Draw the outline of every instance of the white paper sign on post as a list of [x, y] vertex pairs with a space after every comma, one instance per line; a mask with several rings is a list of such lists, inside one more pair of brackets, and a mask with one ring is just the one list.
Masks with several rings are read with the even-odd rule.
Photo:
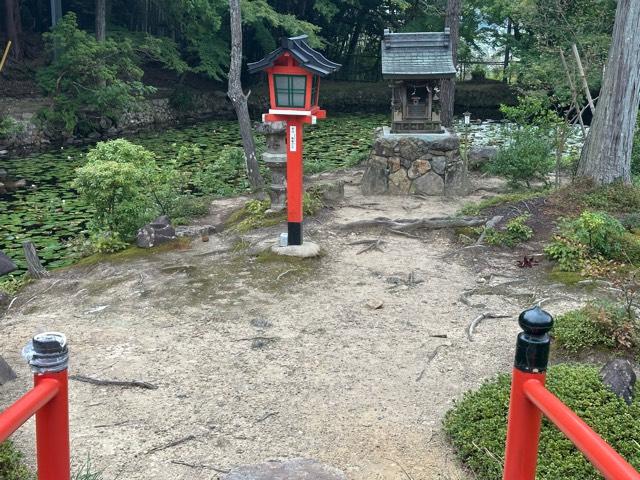
[[297, 150], [297, 127], [295, 126], [290, 126], [290, 151], [292, 152], [296, 152]]

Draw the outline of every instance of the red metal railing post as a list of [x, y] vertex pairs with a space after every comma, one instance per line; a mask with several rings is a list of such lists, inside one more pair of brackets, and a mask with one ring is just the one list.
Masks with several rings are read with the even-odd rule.
[[43, 333], [33, 337], [32, 341], [26, 346], [23, 352], [29, 363], [34, 374], [34, 383], [36, 387], [44, 383], [55, 381], [58, 385], [58, 393], [36, 413], [36, 443], [38, 471], [38, 480], [70, 480], [69, 417], [68, 410], [68, 350], [66, 337], [58, 333]]
[[542, 412], [526, 397], [523, 386], [527, 380], [535, 379], [544, 384], [549, 355], [550, 339], [548, 333], [551, 329], [553, 324], [553, 317], [538, 307], [522, 312], [519, 318], [519, 324], [524, 331], [518, 335], [512, 380], [503, 476], [503, 480], [535, 480]]

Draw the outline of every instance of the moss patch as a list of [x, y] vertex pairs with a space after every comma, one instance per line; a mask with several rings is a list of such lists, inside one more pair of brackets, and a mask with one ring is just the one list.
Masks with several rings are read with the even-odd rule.
[[577, 272], [568, 272], [555, 268], [548, 275], [549, 279], [554, 282], [561, 283], [567, 285], [574, 285], [581, 281], [585, 278]]
[[33, 480], [35, 477], [23, 463], [23, 454], [17, 450], [11, 441], [6, 441], [0, 444], [0, 479], [5, 480]]
[[[445, 430], [459, 457], [480, 479], [487, 480], [500, 480], [502, 476], [509, 396], [510, 380], [509, 375], [500, 375], [495, 379], [484, 384], [479, 390], [467, 393], [446, 416], [444, 423]], [[583, 365], [558, 365], [550, 369], [547, 378], [547, 387], [580, 416], [615, 449], [636, 468], [640, 468], [640, 398], [636, 398], [630, 406], [607, 389], [600, 381], [597, 368]], [[598, 480], [602, 478], [573, 445], [557, 428], [545, 419], [541, 431], [537, 480]]]
[[551, 333], [555, 340], [557, 345], [570, 352], [577, 353], [587, 349], [600, 349], [622, 351], [637, 351], [640, 344], [640, 328], [634, 315], [630, 315], [623, 306], [604, 302], [593, 302], [580, 309], [571, 311], [556, 317], [553, 329]]
[[477, 203], [468, 203], [462, 207], [458, 214], [462, 216], [473, 216], [481, 214], [485, 210], [505, 204], [519, 202], [541, 197], [548, 194], [548, 190], [532, 190], [498, 195], [485, 199], [484, 199]]
[[181, 238], [174, 241], [148, 249], [132, 246], [122, 251], [111, 254], [104, 254], [100, 253], [91, 255], [81, 259], [77, 262], [77, 266], [90, 266], [107, 261], [116, 262], [136, 259], [165, 252], [188, 249], [191, 243], [191, 239], [185, 238]]
[[228, 219], [225, 224], [225, 229], [239, 233], [245, 233], [251, 230], [278, 225], [286, 220], [286, 211], [271, 213], [267, 212], [270, 206], [269, 201], [265, 201], [251, 200], [242, 208], [234, 212]]

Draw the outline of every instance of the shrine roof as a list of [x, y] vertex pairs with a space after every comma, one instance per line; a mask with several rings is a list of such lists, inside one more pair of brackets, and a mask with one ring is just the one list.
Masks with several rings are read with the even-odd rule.
[[284, 53], [288, 51], [299, 64], [299, 66], [309, 71], [322, 77], [329, 75], [339, 69], [341, 65], [326, 59], [321, 53], [316, 51], [309, 46], [306, 41], [307, 35], [287, 38], [282, 39], [280, 48], [275, 50], [259, 61], [248, 64], [248, 69], [250, 73], [256, 73], [264, 70], [274, 65], [276, 60]]
[[450, 78], [455, 76], [456, 72], [453, 60], [449, 29], [447, 27], [444, 32], [392, 33], [389, 29], [385, 30], [381, 47], [382, 57], [382, 74], [384, 79], [403, 79]]

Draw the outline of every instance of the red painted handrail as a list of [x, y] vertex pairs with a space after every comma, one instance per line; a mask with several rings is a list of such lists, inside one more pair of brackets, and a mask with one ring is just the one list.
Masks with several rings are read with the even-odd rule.
[[47, 379], [41, 382], [0, 414], [0, 442], [4, 441], [38, 411], [44, 407], [59, 392], [59, 385], [58, 381], [51, 379]]
[[527, 380], [523, 386], [524, 392], [527, 397], [541, 412], [563, 432], [607, 480], [640, 480], [640, 474], [621, 456], [557, 397], [547, 390], [539, 380]]
[[518, 335], [515, 363], [512, 376], [503, 476], [503, 480], [535, 480], [541, 422], [543, 414], [563, 432], [607, 480], [640, 480], [640, 474], [577, 415], [544, 386], [549, 353], [550, 339], [548, 333], [553, 325], [553, 318], [537, 306], [520, 314], [519, 322], [524, 331]]
[[68, 376], [67, 367], [68, 353], [65, 335], [54, 333], [45, 333], [36, 336], [23, 352], [28, 360], [34, 374], [34, 387], [0, 414], [0, 442], [4, 441], [25, 423], [30, 418], [35, 415], [36, 431], [36, 445], [38, 472], [38, 480], [70, 480], [69, 420], [68, 415]]

